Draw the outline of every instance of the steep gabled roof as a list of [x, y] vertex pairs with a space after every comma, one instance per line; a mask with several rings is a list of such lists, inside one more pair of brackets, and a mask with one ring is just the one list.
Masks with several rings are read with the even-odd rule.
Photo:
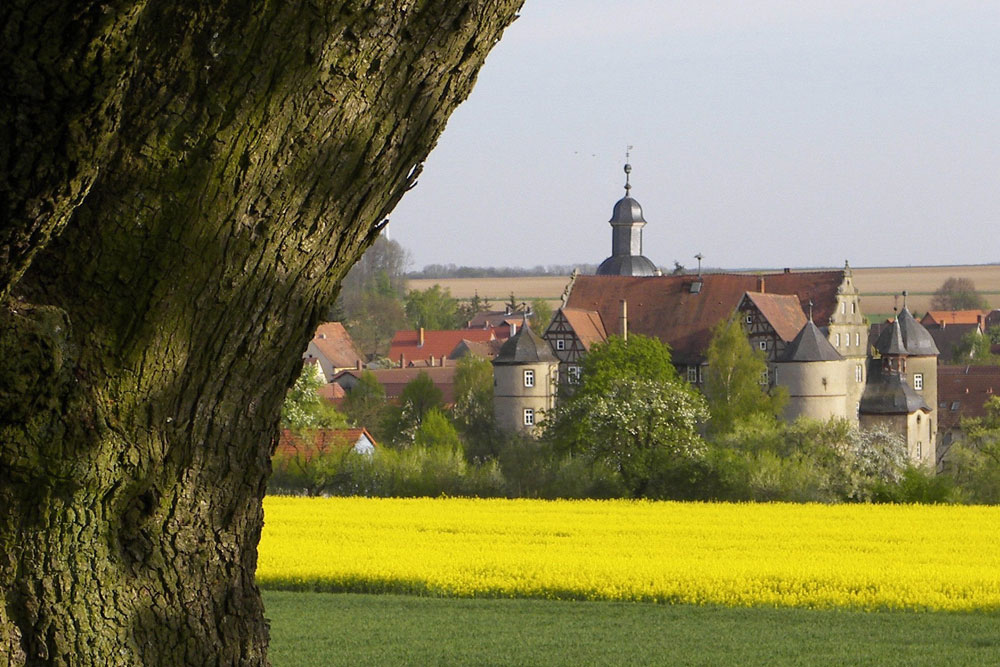
[[961, 418], [981, 418], [986, 415], [985, 404], [992, 397], [1000, 394], [1000, 366], [939, 366], [937, 379], [939, 408], [938, 417], [940, 428], [945, 429], [958, 426]]
[[[715, 324], [731, 315], [744, 293], [757, 289], [759, 276], [755, 274], [718, 274], [640, 277], [602, 276], [577, 276], [567, 302], [567, 307], [598, 311], [610, 336], [620, 334], [618, 320], [621, 300], [627, 300], [629, 332], [658, 338], [671, 347], [673, 360], [677, 363], [701, 363], [711, 338], [711, 331]], [[795, 294], [802, 308], [810, 299], [814, 301], [814, 319], [822, 324], [828, 321], [836, 307], [837, 291], [844, 279], [844, 270], [778, 273], [764, 275], [768, 293]], [[700, 281], [700, 289], [695, 293], [692, 284]]]
[[781, 294], [754, 292], [746, 292], [744, 298], [752, 303], [762, 314], [781, 339], [787, 342], [795, 338], [802, 330], [807, 320], [797, 296], [793, 294]]
[[586, 310], [574, 308], [562, 308], [560, 310], [585, 349], [589, 351], [594, 343], [607, 341], [607, 333], [603, 321], [599, 312], [594, 310]]
[[831, 345], [829, 341], [819, 328], [810, 319], [802, 328], [798, 334], [786, 349], [784, 355], [779, 361], [788, 363], [795, 362], [835, 361], [843, 360], [843, 356]]
[[354, 367], [359, 362], [363, 362], [363, 357], [357, 349], [346, 330], [340, 322], [327, 322], [319, 325], [315, 332], [312, 342], [321, 354], [336, 368], [345, 368]]
[[318, 429], [311, 431], [306, 435], [299, 435], [288, 429], [283, 429], [279, 437], [276, 453], [282, 453], [288, 455], [300, 455], [307, 461], [317, 454], [336, 448], [354, 448], [360, 444], [366, 450], [377, 446], [376, 442], [366, 428], [347, 428], [345, 429]]
[[941, 363], [951, 363], [955, 353], [955, 348], [967, 334], [980, 331], [979, 325], [975, 322], [970, 324], [950, 324], [945, 327], [939, 328], [929, 328], [928, 332], [933, 339], [938, 350], [940, 351]]

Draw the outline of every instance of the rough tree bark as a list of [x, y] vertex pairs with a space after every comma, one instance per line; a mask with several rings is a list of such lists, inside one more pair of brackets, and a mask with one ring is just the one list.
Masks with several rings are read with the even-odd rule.
[[523, 0], [285, 0], [281, 2], [164, 0], [5, 0], [0, 6], [0, 430], [0, 665], [266, 664], [267, 627], [254, 577], [264, 486], [282, 396], [297, 374], [302, 350], [347, 269], [378, 233], [381, 222], [412, 182], [454, 107], [468, 94], [485, 56]]

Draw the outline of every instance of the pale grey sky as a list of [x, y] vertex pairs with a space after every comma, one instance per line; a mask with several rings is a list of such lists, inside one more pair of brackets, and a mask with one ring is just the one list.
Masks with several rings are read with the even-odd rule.
[[694, 254], [703, 252], [706, 265], [723, 268], [837, 266], [847, 259], [855, 266], [988, 263], [1000, 261], [1000, 1], [693, 0], [527, 0], [524, 10], [489, 57], [471, 97], [454, 114], [417, 185], [390, 217], [389, 234], [411, 252], [415, 270], [429, 264], [520, 266], [601, 262], [610, 252], [612, 204], [623, 195], [625, 147], [632, 145], [632, 193], [645, 210], [644, 254], [660, 266], [695, 265]]

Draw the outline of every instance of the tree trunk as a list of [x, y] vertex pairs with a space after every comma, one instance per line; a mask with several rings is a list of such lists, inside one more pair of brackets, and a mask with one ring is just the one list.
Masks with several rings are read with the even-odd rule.
[[148, 665], [163, 664], [266, 664], [267, 626], [254, 577], [264, 489], [281, 401], [301, 366], [301, 353], [350, 265], [377, 235], [383, 220], [411, 183], [453, 109], [470, 91], [478, 69], [523, 0], [370, 0], [255, 2], [6, 0], [1, 6], [0, 101], [0, 338], [0, 664]]

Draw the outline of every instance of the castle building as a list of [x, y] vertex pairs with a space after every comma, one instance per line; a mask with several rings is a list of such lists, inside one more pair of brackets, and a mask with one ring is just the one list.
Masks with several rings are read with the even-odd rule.
[[496, 357], [492, 361], [494, 372], [494, 415], [498, 427], [504, 431], [533, 433], [546, 412], [555, 406], [559, 361], [546, 341], [532, 331], [525, 318], [518, 332], [504, 343]]
[[[561, 363], [561, 379], [569, 385], [578, 379], [582, 360], [592, 344], [612, 336], [636, 333], [659, 339], [671, 348], [672, 359], [680, 375], [696, 386], [703, 386], [712, 330], [721, 320], [738, 317], [753, 347], [764, 352], [769, 374], [761, 382], [788, 388], [790, 399], [783, 416], [790, 420], [801, 416], [818, 419], [842, 418], [861, 428], [886, 426], [905, 436], [912, 461], [935, 465], [938, 350], [928, 332], [904, 306], [888, 334], [870, 351], [868, 327], [850, 265], [846, 262], [843, 269], [759, 274], [720, 273], [661, 275], [641, 253], [641, 231], [645, 223], [640, 205], [630, 197], [630, 165], [626, 165], [626, 196], [614, 205], [612, 255], [601, 264], [597, 275], [574, 275], [563, 297], [563, 304], [542, 336]], [[511, 402], [506, 419], [510, 423], [523, 408]], [[497, 381], [499, 400], [514, 400], [514, 396], [501, 395], [499, 375]], [[516, 382], [516, 374], [503, 381]]]

